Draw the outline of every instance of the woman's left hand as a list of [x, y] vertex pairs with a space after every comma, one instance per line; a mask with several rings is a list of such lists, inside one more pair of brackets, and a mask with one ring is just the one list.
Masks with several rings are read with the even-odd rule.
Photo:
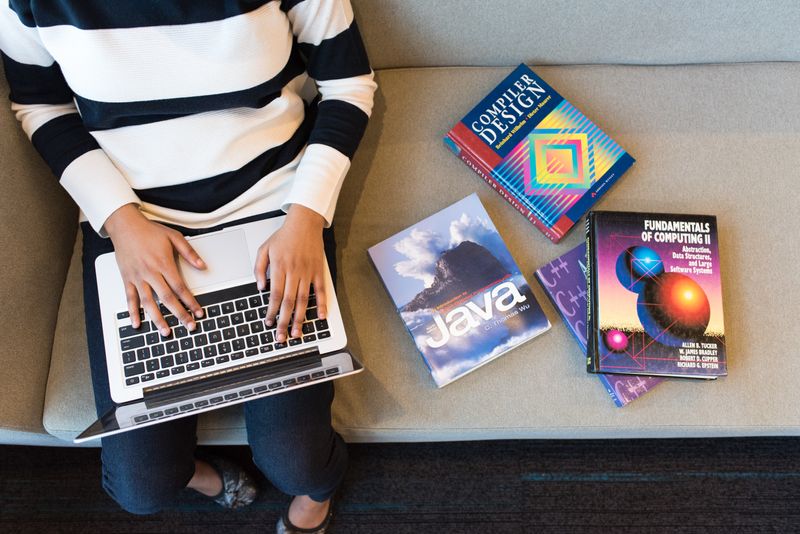
[[[263, 290], [267, 285], [266, 271], [269, 266], [270, 294], [265, 323], [270, 327], [274, 324], [277, 315], [276, 340], [284, 343], [287, 339], [287, 330], [291, 325], [290, 337], [302, 337], [302, 325], [304, 321], [310, 290], [312, 283], [315, 291], [319, 318], [324, 319], [326, 315], [326, 292], [324, 270], [325, 255], [322, 233], [325, 223], [324, 218], [316, 212], [299, 204], [292, 204], [289, 209], [283, 226], [273, 234], [259, 247], [255, 268], [255, 275], [259, 289]], [[295, 318], [290, 326], [293, 312]]]

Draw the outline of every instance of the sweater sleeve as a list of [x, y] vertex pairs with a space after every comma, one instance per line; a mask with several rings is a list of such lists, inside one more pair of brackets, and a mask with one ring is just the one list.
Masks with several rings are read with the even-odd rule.
[[105, 235], [101, 229], [109, 215], [124, 204], [140, 202], [124, 177], [103, 151], [85, 126], [74, 103], [74, 96], [59, 67], [40, 40], [37, 28], [25, 24], [25, 13], [18, 13], [7, 4], [0, 6], [0, 52], [6, 77], [10, 88], [11, 107], [34, 146], [98, 233]]
[[320, 96], [316, 120], [312, 129], [306, 150], [299, 163], [293, 186], [283, 204], [285, 210], [291, 204], [301, 204], [321, 214], [329, 226], [332, 221], [339, 192], [353, 156], [366, 128], [373, 104], [373, 94], [377, 87], [349, 0], [282, 0], [282, 7], [287, 13], [302, 55], [306, 61], [308, 74], [316, 83]]

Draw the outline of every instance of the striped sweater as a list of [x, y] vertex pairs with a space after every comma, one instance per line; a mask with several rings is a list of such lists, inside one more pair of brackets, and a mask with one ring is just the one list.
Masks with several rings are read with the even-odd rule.
[[126, 203], [137, 203], [148, 218], [190, 227], [210, 226], [299, 203], [321, 214], [330, 225], [341, 185], [371, 113], [375, 84], [349, 0], [12, 0], [0, 11], [0, 46], [13, 109], [31, 141], [98, 233], [109, 215]]

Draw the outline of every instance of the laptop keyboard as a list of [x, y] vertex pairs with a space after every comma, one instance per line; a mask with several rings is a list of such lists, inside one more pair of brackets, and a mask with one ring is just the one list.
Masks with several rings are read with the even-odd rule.
[[[195, 296], [204, 311], [204, 317], [196, 321], [197, 329], [190, 333], [164, 305], [160, 310], [173, 332], [169, 337], [163, 337], [153, 323], [144, 317], [144, 311], [140, 309], [141, 326], [137, 329], [127, 325], [119, 328], [120, 345], [126, 386], [131, 386], [153, 382], [199, 370], [210, 371], [216, 367], [291, 347], [302, 349], [303, 345], [314, 344], [331, 336], [327, 320], [318, 318], [315, 293], [311, 293], [301, 336], [279, 343], [276, 339], [274, 326], [270, 328], [264, 324], [269, 298], [269, 290], [259, 291], [255, 282]], [[117, 318], [121, 320], [129, 318], [129, 311], [117, 313]]]

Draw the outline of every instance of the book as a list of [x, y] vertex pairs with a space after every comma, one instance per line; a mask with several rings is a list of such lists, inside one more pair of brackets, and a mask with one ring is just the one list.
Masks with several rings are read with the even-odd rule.
[[582, 113], [524, 64], [520, 64], [444, 136], [445, 144], [496, 191], [550, 239], [557, 243], [634, 162], [633, 158]]
[[594, 372], [712, 379], [727, 374], [727, 359], [724, 331], [720, 261], [716, 217], [705, 215], [592, 211], [587, 218], [588, 303], [587, 370]]
[[[587, 346], [587, 317], [586, 244], [581, 244], [537, 270], [535, 276], [580, 347], [585, 358]], [[599, 379], [617, 407], [623, 407], [651, 390], [665, 379], [649, 376], [633, 376], [606, 374], [597, 374]]]
[[424, 360], [437, 386], [442, 387], [495, 359], [510, 350], [548, 330], [550, 325], [528, 284], [477, 196], [473, 194], [370, 248], [368, 254]]

